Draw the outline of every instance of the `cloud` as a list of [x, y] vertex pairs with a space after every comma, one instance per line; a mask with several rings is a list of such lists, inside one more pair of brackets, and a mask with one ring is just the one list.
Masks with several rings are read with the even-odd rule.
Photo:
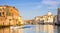
[[60, 7], [59, 4], [60, 6], [60, 0], [43, 0], [40, 2], [36, 4], [38, 5], [32, 8], [36, 9], [40, 9], [41, 7], [41, 9], [45, 7], [46, 8], [50, 9], [54, 9]]
[[60, 7], [60, 0], [42, 0], [41, 3], [42, 6], [48, 9], [55, 9], [59, 7]]
[[45, 5], [51, 5], [49, 6], [59, 5], [60, 4], [60, 0], [42, 0], [42, 2], [41, 3]]

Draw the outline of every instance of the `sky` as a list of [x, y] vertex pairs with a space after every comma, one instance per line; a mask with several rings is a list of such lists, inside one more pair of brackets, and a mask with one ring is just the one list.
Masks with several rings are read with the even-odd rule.
[[13, 6], [19, 10], [19, 14], [23, 17], [24, 20], [33, 19], [34, 19], [35, 16], [40, 16], [44, 15], [49, 11], [51, 11], [53, 15], [57, 15], [57, 8], [60, 7], [60, 0], [0, 0], [0, 5], [4, 5]]

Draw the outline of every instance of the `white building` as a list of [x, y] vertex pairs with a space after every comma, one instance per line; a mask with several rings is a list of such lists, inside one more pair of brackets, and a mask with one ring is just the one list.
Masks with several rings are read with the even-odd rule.
[[49, 23], [53, 23], [54, 19], [53, 21], [54, 17], [53, 15], [49, 10], [48, 13], [46, 15], [40, 16], [36, 16], [35, 19], [37, 22], [41, 22], [44, 23], [48, 22]]
[[45, 17], [42, 17], [46, 19], [43, 21], [48, 22], [50, 23], [51, 22], [52, 24], [54, 17], [53, 15], [49, 10], [47, 14]]

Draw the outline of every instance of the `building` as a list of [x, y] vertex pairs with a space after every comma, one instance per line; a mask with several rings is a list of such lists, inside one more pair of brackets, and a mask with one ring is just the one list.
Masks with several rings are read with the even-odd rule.
[[43, 15], [44, 21], [44, 23], [48, 22], [49, 23], [53, 23], [54, 19], [53, 21], [54, 17], [53, 15], [49, 10], [48, 12], [44, 17]]
[[24, 25], [24, 21], [22, 17], [20, 15], [17, 20], [17, 25]]
[[54, 18], [54, 23], [57, 23], [57, 15], [55, 15]]
[[36, 16], [35, 18], [35, 22], [36, 24], [40, 23], [44, 23], [43, 18], [42, 16]]
[[19, 11], [14, 7], [12, 6], [3, 5], [5, 6], [0, 6], [0, 25], [16, 25], [17, 24], [17, 20], [19, 16], [19, 12], [18, 14]]
[[34, 19], [30, 20], [25, 20], [25, 24], [35, 24]]
[[35, 17], [35, 21], [38, 23], [53, 23], [54, 16], [53, 15], [49, 10], [48, 13], [42, 16], [37, 16]]
[[60, 24], [60, 8], [58, 8], [57, 19], [57, 23]]

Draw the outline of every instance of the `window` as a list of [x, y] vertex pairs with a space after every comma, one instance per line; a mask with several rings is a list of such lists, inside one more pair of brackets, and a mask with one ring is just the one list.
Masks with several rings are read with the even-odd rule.
[[0, 9], [1, 12], [3, 10], [1, 9]]
[[4, 12], [2, 12], [3, 17], [4, 16]]
[[7, 17], [8, 15], [8, 10], [6, 13]]
[[1, 17], [1, 13], [0, 11], [0, 15]]

